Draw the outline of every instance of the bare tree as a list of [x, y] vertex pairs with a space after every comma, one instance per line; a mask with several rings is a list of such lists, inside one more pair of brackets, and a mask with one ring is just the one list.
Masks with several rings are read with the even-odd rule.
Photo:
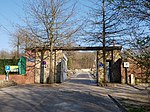
[[77, 26], [78, 22], [79, 21], [74, 21], [74, 19], [72, 18], [74, 15], [75, 5], [73, 2], [66, 0], [29, 0], [31, 1], [27, 3], [27, 7], [26, 12], [27, 10], [27, 16], [26, 20], [28, 32], [30, 34], [38, 40], [38, 47], [49, 47], [50, 49], [50, 60], [49, 79], [49, 83], [53, 83], [54, 81], [54, 77], [52, 67], [52, 63], [53, 47], [56, 46], [60, 46], [65, 45], [68, 41], [72, 40], [71, 39], [74, 35], [79, 29], [81, 27]]
[[26, 30], [28, 29], [24, 29], [20, 27], [18, 28], [17, 29], [14, 33], [11, 34], [10, 42], [9, 40], [10, 46], [11, 46], [16, 49], [17, 53], [16, 51], [16, 58], [19, 58], [21, 53], [22, 55], [27, 48], [36, 46], [38, 42], [39, 41], [35, 39], [37, 38], [33, 38], [35, 37], [31, 35], [33, 34], [31, 34]]
[[16, 51], [16, 57], [19, 58], [20, 49], [20, 45], [22, 38], [21, 40], [22, 37], [20, 32], [18, 32], [20, 31], [16, 32], [13, 34], [12, 34], [9, 42], [12, 47], [15, 48], [16, 48], [17, 53]]
[[69, 60], [68, 64], [68, 68], [71, 69], [86, 69], [93, 68], [93, 65], [95, 65], [95, 52], [80, 52], [74, 51], [70, 51], [66, 53], [66, 54], [68, 58], [68, 62]]
[[136, 25], [137, 27], [137, 29], [133, 29], [130, 36], [131, 36], [130, 40], [128, 41], [129, 45], [129, 50], [126, 51], [127, 56], [128, 56], [132, 59], [133, 59], [135, 63], [145, 70], [146, 80], [150, 75], [149, 67], [150, 63], [149, 64], [150, 56], [150, 52], [149, 48], [150, 44], [150, 38], [149, 36], [150, 30], [149, 31], [150, 25], [149, 27], [150, 20], [150, 1], [148, 0], [123, 0], [125, 1], [120, 1], [118, 6], [122, 12], [125, 17], [129, 19], [130, 25]]
[[7, 59], [11, 58], [10, 52], [9, 52], [5, 50], [1, 50], [0, 53], [0, 59], [6, 59], [9, 58]]
[[128, 20], [126, 25], [135, 26], [136, 28], [131, 29], [130, 36], [131, 36], [129, 41], [128, 42], [130, 46], [134, 40], [140, 38], [144, 37], [149, 36], [150, 30], [149, 31], [150, 26], [149, 28], [150, 18], [150, 1], [148, 0], [122, 0], [124, 1], [120, 1], [116, 4], [121, 11], [123, 16], [127, 19], [128, 19]]
[[128, 30], [128, 27], [124, 25], [123, 26], [124, 20], [124, 18], [121, 13], [119, 8], [115, 6], [115, 3], [117, 2], [110, 0], [97, 0], [95, 1], [90, 1], [95, 5], [90, 6], [89, 8], [91, 9], [89, 13], [89, 17], [87, 21], [87, 23], [88, 29], [87, 27], [85, 31], [86, 33], [88, 38], [86, 38], [86, 41], [90, 43], [98, 46], [102, 46], [103, 48], [103, 59], [104, 71], [103, 69], [104, 77], [104, 81], [105, 83], [106, 69], [106, 46], [108, 46], [112, 44], [113, 40], [115, 40], [121, 44], [125, 43], [124, 42], [125, 35]]
[[136, 24], [136, 21], [141, 22], [143, 22], [144, 20], [145, 24], [147, 24], [149, 27], [150, 19], [150, 12], [149, 14], [150, 8], [150, 1], [148, 0], [122, 0], [124, 1], [119, 1], [118, 4], [118, 8], [119, 8], [123, 11], [124, 15], [128, 17], [128, 19], [132, 19]]

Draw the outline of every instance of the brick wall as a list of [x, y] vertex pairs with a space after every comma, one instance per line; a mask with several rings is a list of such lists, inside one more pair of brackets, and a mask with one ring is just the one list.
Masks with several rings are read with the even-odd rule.
[[[144, 73], [145, 70], [137, 65], [134, 60], [130, 59], [127, 59], [127, 63], [128, 61], [130, 65], [129, 64], [129, 68], [127, 68], [128, 75], [128, 79], [129, 77], [132, 73], [133, 74], [135, 78], [146, 78], [145, 74]], [[125, 83], [125, 68], [123, 66], [123, 62], [121, 68], [122, 80], [123, 78], [122, 83]], [[128, 80], [128, 81], [129, 81], [130, 80]]]
[[[34, 74], [33, 70], [29, 70], [31, 71], [26, 71], [28, 72], [24, 75], [16, 74], [9, 74], [9, 80], [13, 81], [19, 84], [29, 84], [34, 83]], [[5, 80], [6, 76], [5, 74], [0, 74], [0, 80]], [[28, 67], [28, 69], [29, 69], [29, 68]]]
[[[27, 75], [23, 75], [13, 74], [14, 75], [10, 74], [9, 76], [9, 80], [13, 81], [19, 84], [29, 84], [34, 83], [34, 77], [32, 76]], [[5, 80], [6, 75], [0, 75], [0, 80]]]
[[[35, 77], [34, 76], [35, 72], [34, 74], [35, 70], [35, 68], [34, 55], [35, 57], [34, 52], [28, 51], [26, 54], [26, 74], [22, 75], [18, 74], [10, 74], [9, 76], [9, 80], [13, 81], [19, 84], [30, 84], [35, 83]], [[6, 75], [4, 74], [2, 75], [0, 75], [0, 80], [5, 80]]]
[[[25, 75], [15, 74], [9, 74], [9, 80], [13, 81], [19, 84], [30, 84], [34, 83], [34, 67], [32, 62], [27, 62], [26, 73]], [[6, 75], [4, 74], [2, 75], [0, 75], [0, 80], [5, 80]]]

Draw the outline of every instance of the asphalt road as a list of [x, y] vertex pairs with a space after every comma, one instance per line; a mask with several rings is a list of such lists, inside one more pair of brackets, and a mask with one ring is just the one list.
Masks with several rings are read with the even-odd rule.
[[35, 85], [20, 85], [11, 87], [3, 88], [0, 89], [0, 112], [121, 112], [117, 105], [110, 99], [106, 93], [105, 89], [97, 87], [95, 81], [92, 80], [91, 76], [87, 73], [80, 73], [75, 75], [77, 76], [61, 84], [57, 85], [56, 84], [52, 86], [48, 85]]

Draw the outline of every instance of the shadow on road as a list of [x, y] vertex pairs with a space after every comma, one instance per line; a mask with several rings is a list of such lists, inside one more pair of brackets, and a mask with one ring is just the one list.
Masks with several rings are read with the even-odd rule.
[[77, 75], [75, 78], [71, 78], [68, 82], [76, 84], [81, 84], [86, 85], [95, 86], [96, 85], [96, 81], [94, 79], [90, 78], [91, 77], [87, 74], [81, 74]]
[[[1, 89], [0, 95], [3, 97], [0, 97], [1, 102], [0, 105], [0, 112], [28, 112], [76, 112], [120, 112], [116, 106], [108, 99], [108, 97], [100, 95], [93, 94], [92, 91], [87, 92], [83, 91], [70, 91], [70, 89], [66, 89], [61, 87], [55, 88], [30, 86], [23, 86], [25, 87], [19, 86], [15, 86], [17, 87], [6, 88], [2, 90]], [[71, 85], [69, 88], [73, 88]], [[74, 88], [75, 90], [77, 89], [75, 88]], [[5, 100], [4, 98], [5, 96]]]
[[69, 80], [70, 83], [81, 84], [93, 86], [96, 85], [96, 81], [87, 79], [73, 79]]

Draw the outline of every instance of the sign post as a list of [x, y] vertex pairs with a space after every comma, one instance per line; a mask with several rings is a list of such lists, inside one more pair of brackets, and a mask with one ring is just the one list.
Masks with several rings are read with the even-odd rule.
[[8, 64], [6, 67], [5, 65], [6, 77], [6, 81], [10, 80], [9, 79], [10, 66]]
[[9, 73], [12, 72], [18, 72], [18, 66], [14, 66], [6, 65], [5, 67], [6, 75], [6, 79], [8, 82], [9, 78]]
[[128, 83], [128, 74], [127, 69], [129, 66], [129, 62], [124, 62], [124, 65], [123, 63], [125, 70], [125, 77], [126, 81], [125, 79], [127, 85]]

